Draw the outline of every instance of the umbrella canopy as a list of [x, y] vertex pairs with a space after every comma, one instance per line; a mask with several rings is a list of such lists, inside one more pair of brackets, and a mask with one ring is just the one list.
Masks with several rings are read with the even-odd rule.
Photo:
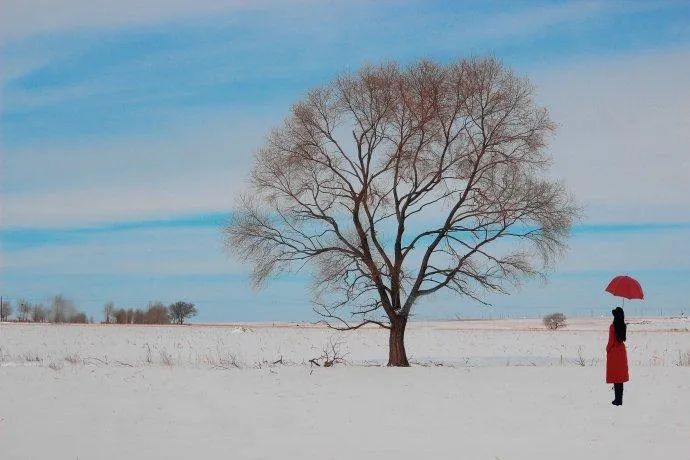
[[606, 291], [616, 296], [631, 299], [643, 299], [644, 295], [640, 283], [636, 280], [628, 276], [617, 276], [611, 280], [606, 289]]

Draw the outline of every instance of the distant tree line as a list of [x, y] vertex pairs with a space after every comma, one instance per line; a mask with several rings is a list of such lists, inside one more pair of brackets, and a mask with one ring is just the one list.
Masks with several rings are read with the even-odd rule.
[[[21, 298], [13, 303], [7, 300], [0, 300], [0, 321], [8, 321], [46, 323], [94, 323], [93, 318], [89, 318], [84, 312], [78, 310], [74, 302], [61, 295], [56, 295], [49, 299], [47, 306], [42, 303], [35, 303]], [[166, 306], [161, 302], [150, 302], [145, 309], [133, 308], [117, 308], [113, 302], [108, 302], [103, 308], [104, 323], [109, 324], [183, 324], [189, 319], [197, 315], [198, 311], [193, 303], [179, 301]]]
[[56, 323], [88, 323], [93, 322], [92, 318], [88, 318], [86, 314], [78, 309], [73, 301], [64, 297], [63, 295], [56, 295], [49, 299], [47, 306], [42, 303], [37, 303], [31, 302], [25, 299], [19, 299], [13, 304], [9, 301], [3, 300], [0, 304], [0, 321], [8, 321], [12, 319], [19, 322]]
[[195, 316], [198, 312], [194, 304], [180, 301], [167, 306], [160, 302], [153, 302], [149, 303], [146, 309], [118, 308], [111, 302], [107, 303], [103, 308], [104, 322], [108, 324], [182, 324], [190, 318]]

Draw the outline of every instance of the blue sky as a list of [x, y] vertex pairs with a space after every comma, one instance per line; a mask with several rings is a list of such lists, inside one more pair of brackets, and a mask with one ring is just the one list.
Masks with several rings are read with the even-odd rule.
[[568, 252], [545, 283], [532, 280], [511, 296], [488, 296], [494, 307], [487, 310], [466, 299], [447, 296], [434, 297], [416, 309], [417, 318], [534, 314], [559, 309], [571, 314], [605, 313], [613, 299], [602, 291], [610, 276], [627, 272], [643, 282], [648, 299], [631, 307], [647, 313], [690, 311], [690, 303], [683, 291], [690, 272], [690, 8], [688, 2], [284, 2], [200, 1], [8, 0], [0, 19], [0, 295], [41, 300], [60, 291], [97, 318], [105, 301], [136, 308], [152, 300], [188, 299], [200, 305], [199, 321], [312, 320], [306, 273], [281, 277], [259, 293], [250, 290], [246, 268], [224, 251], [219, 227], [232, 211], [234, 198], [248, 172], [254, 150], [306, 90], [367, 62], [429, 58], [446, 61], [471, 55], [493, 54], [536, 83], [538, 101], [548, 107], [559, 127], [550, 149], [554, 159], [551, 174], [565, 181], [585, 209], [585, 219], [575, 228]]

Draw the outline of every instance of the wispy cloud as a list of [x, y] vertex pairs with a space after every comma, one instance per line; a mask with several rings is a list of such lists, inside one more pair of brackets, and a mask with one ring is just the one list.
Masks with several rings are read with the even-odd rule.
[[146, 230], [160, 230], [205, 228], [219, 230], [226, 224], [231, 214], [227, 213], [207, 213], [163, 219], [134, 220], [89, 226], [41, 228], [35, 227], [20, 227], [0, 228], [0, 247], [7, 251], [11, 251], [44, 246], [80, 242], [97, 238], [101, 235]]
[[[153, 133], [133, 133], [125, 140], [39, 145], [5, 153], [2, 192], [3, 226], [68, 226], [144, 218], [156, 218], [199, 212], [222, 212], [230, 209], [251, 165], [252, 155], [272, 126], [276, 125], [288, 108], [286, 102], [268, 108], [175, 110], [174, 118], [162, 117]], [[551, 147], [554, 158], [553, 175], [564, 179], [585, 207], [588, 218], [597, 221], [623, 222], [690, 221], [690, 159], [687, 148], [690, 143], [690, 109], [685, 101], [690, 99], [690, 50], [680, 50], [666, 53], [651, 53], [606, 60], [594, 58], [564, 67], [533, 72], [540, 102], [551, 109], [553, 117], [560, 125]]]
[[667, 232], [690, 230], [690, 222], [661, 222], [631, 223], [592, 223], [576, 225], [573, 228], [572, 233], [577, 236], [583, 236], [595, 234], [649, 233], [661, 234]]
[[[118, 2], [102, 0], [10, 0], [3, 5], [3, 14], [0, 20], [0, 42], [25, 38], [29, 36], [75, 30], [106, 29], [143, 26], [184, 20], [188, 21], [246, 11], [257, 11], [264, 15], [277, 10], [290, 18], [301, 19], [300, 26], [312, 28], [320, 22], [321, 17], [331, 23], [329, 27], [337, 25], [337, 17], [357, 15], [357, 11], [369, 13], [360, 15], [364, 22], [372, 13], [393, 7], [400, 11], [414, 9], [419, 13], [418, 18], [428, 19], [432, 14], [436, 20], [443, 18], [443, 13], [457, 10], [447, 3], [410, 2], [406, 5], [375, 5], [380, 2], [355, 1], [342, 4], [330, 2], [326, 4], [311, 0], [294, 0], [283, 2], [236, 0], [122, 0]], [[483, 9], [490, 10], [494, 13], [498, 10], [514, 10], [509, 12], [493, 14], [480, 23], [469, 24], [472, 32], [483, 31], [483, 35], [502, 36], [530, 33], [541, 28], [578, 20], [604, 10], [640, 8], [642, 4], [593, 1], [584, 2], [574, 1], [560, 3], [540, 2], [518, 3], [514, 6], [504, 3], [494, 6], [489, 3]], [[465, 17], [475, 11], [478, 5], [459, 1], [461, 15], [452, 17]]]
[[539, 100], [548, 107], [559, 126], [551, 147], [554, 157], [554, 174], [564, 179], [576, 194], [576, 198], [587, 207], [587, 218], [597, 221], [624, 221], [690, 221], [690, 163], [688, 152], [690, 130], [684, 128], [690, 124], [690, 86], [683, 82], [690, 81], [690, 47], [668, 52], [642, 53], [635, 56], [596, 58], [550, 70], [543, 70], [535, 74]]
[[[10, 227], [0, 228], [0, 244], [6, 250], [17, 250], [26, 248], [77, 242], [100, 237], [100, 235], [152, 230], [199, 229], [209, 229], [219, 231], [225, 226], [231, 217], [232, 212], [210, 212], [157, 219], [130, 220], [83, 226], [51, 227]], [[577, 237], [586, 237], [594, 235], [618, 234], [647, 234], [652, 233], [658, 235], [667, 234], [690, 230], [690, 221], [685, 222], [597, 223], [578, 224], [574, 226], [572, 230], [573, 235]]]
[[66, 30], [104, 28], [129, 27], [175, 20], [182, 18], [187, 19], [240, 9], [255, 8], [261, 4], [265, 8], [268, 2], [243, 0], [199, 0], [195, 1], [181, 0], [123, 0], [115, 2], [107, 0], [9, 0], [3, 3], [3, 13], [0, 17], [0, 44], [4, 41], [21, 39], [31, 35], [61, 32]]

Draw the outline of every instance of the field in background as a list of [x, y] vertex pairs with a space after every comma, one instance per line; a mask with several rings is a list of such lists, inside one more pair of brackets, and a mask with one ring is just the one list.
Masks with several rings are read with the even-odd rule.
[[[215, 325], [159, 326], [16, 324], [0, 324], [0, 366], [44, 365], [80, 362], [89, 365], [168, 365], [190, 367], [213, 367], [221, 361], [232, 360], [235, 367], [250, 368], [282, 360], [282, 364], [309, 364], [310, 359], [319, 357], [324, 350], [336, 346], [338, 352], [350, 365], [385, 364], [387, 357], [387, 331], [374, 327], [339, 333], [322, 325], [279, 323], [250, 323]], [[560, 365], [603, 365], [605, 357], [604, 349], [608, 335], [609, 319], [570, 319], [565, 329], [550, 332], [537, 320], [483, 320], [411, 323], [406, 334], [406, 347], [413, 363], [451, 366]], [[631, 364], [638, 366], [672, 366], [679, 360], [679, 354], [690, 350], [690, 318], [630, 318], [628, 351]]]
[[[333, 459], [463, 458], [496, 460], [545, 458], [582, 459], [686, 457], [690, 435], [690, 319], [629, 318], [628, 341], [631, 381], [626, 387], [623, 408], [613, 408], [611, 388], [604, 383], [605, 346], [609, 319], [572, 319], [565, 330], [547, 331], [538, 320], [463, 321], [412, 323], [406, 341], [412, 369], [379, 367], [387, 359], [387, 331], [371, 328], [341, 334], [321, 326], [288, 324], [253, 324], [170, 326], [0, 324], [0, 459], [144, 458]], [[335, 349], [347, 364], [326, 368], [313, 365]]]

